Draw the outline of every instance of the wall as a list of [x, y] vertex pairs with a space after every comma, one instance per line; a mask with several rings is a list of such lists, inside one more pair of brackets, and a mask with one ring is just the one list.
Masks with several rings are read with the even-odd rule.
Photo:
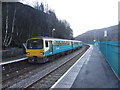
[[7, 58], [9, 58], [19, 56], [24, 54], [24, 50], [21, 48], [10, 48], [12, 49], [4, 50], [0, 51], [1, 53], [2, 51], [2, 59]]

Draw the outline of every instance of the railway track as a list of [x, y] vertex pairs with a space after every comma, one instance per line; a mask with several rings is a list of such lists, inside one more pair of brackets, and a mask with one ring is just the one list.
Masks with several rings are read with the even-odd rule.
[[86, 50], [82, 52], [77, 55], [72, 57], [73, 58], [69, 58], [71, 59], [63, 63], [57, 67], [47, 73], [42, 77], [41, 77], [37, 80], [36, 81], [31, 83], [31, 84], [24, 88], [24, 89], [28, 89], [32, 88], [36, 89], [36, 88], [40, 89], [38, 88], [45, 88], [49, 89], [63, 74], [80, 58], [81, 54], [82, 56]]
[[19, 77], [21, 75], [25, 73], [35, 69], [39, 67], [38, 65], [30, 65], [32, 66], [28, 66], [18, 69], [16, 69], [12, 71], [4, 73], [2, 73], [2, 81], [3, 83], [7, 82], [13, 78]]
[[[4, 89], [17, 88], [22, 88], [26, 89], [31, 88], [37, 88], [35, 87], [42, 88], [50, 88], [50, 86], [53, 85], [56, 80], [60, 78], [60, 76], [66, 72], [70, 66], [74, 64], [72, 63], [75, 63], [78, 58], [87, 50], [88, 46], [86, 46], [86, 48], [80, 53], [78, 53], [69, 59], [68, 58], [70, 57], [66, 58], [66, 59], [63, 63], [62, 60], [59, 60], [59, 62], [60, 63], [56, 63], [57, 62], [58, 60], [55, 60], [55, 62], [51, 62], [52, 63], [43, 64], [43, 66], [40, 70], [40, 68], [38, 68], [39, 70], [33, 73], [37, 73], [35, 74], [31, 74], [31, 76], [28, 72], [27, 74], [29, 75], [25, 78], [24, 78], [18, 82], [15, 83], [11, 85], [8, 85], [8, 87], [4, 87]], [[49, 80], [51, 76], [53, 80], [54, 79], [51, 84], [52, 85], [45, 84], [47, 85], [46, 87], [44, 83], [44, 85], [39, 85], [42, 83], [46, 81], [46, 77], [48, 81], [48, 78]], [[40, 84], [37, 86], [36, 86], [39, 82]], [[57, 64], [55, 66], [55, 63]], [[63, 70], [62, 71], [62, 72], [59, 71]], [[37, 87], [40, 86], [42, 87]]]
[[[27, 77], [26, 73], [28, 73], [28, 74], [32, 72], [30, 71], [33, 71], [38, 68], [44, 69], [44, 67], [45, 69], [47, 65], [48, 66], [50, 62], [43, 64], [38, 64], [34, 63], [36, 64], [28, 63], [29, 62], [25, 63], [21, 66], [23, 67], [17, 68], [15, 70], [2, 73], [2, 78], [3, 88], [5, 88], [11, 85], [12, 84], [16, 83], [17, 82], [22, 79], [26, 78]], [[25, 76], [24, 78], [20, 78], [24, 76]], [[9, 81], [14, 81], [12, 83]]]

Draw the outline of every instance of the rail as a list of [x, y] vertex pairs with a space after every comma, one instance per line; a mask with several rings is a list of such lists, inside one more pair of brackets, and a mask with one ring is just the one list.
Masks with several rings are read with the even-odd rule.
[[[43, 70], [44, 71], [39, 72], [32, 76], [31, 79], [30, 78], [26, 78], [27, 79], [21, 80], [20, 82], [16, 83], [8, 87], [8, 90], [9, 88], [23, 88], [26, 89], [30, 87], [38, 81], [47, 76], [51, 73], [55, 71], [70, 61], [74, 61], [72, 59], [74, 59], [76, 56], [81, 55], [82, 53], [78, 52], [75, 54], [72, 57], [67, 60], [56, 66], [54, 69], [53, 66], [49, 67], [49, 68], [46, 68], [46, 70]], [[64, 58], [67, 59], [67, 58]], [[47, 71], [45, 72], [45, 71]], [[37, 77], [35, 78], [35, 77]], [[86, 51], [86, 50], [85, 50]], [[84, 52], [83, 52], [84, 53]], [[43, 73], [42, 72], [43, 72]], [[41, 73], [42, 73], [42, 74]], [[23, 84], [24, 83], [24, 84]]]

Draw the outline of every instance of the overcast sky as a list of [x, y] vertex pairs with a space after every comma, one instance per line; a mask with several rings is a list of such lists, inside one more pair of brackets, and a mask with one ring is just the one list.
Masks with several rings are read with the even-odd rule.
[[118, 3], [120, 0], [24, 0], [28, 3], [31, 3], [36, 1], [40, 1], [39, 2], [43, 1], [47, 3], [48, 3], [49, 7], [54, 10], [58, 18], [61, 19], [67, 20], [73, 30], [74, 37], [75, 36], [79, 35], [89, 30], [98, 29], [115, 25], [119, 24], [118, 23]]

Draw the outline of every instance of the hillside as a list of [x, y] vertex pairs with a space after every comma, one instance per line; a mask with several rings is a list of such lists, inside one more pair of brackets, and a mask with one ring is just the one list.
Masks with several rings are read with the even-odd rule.
[[[51, 10], [51, 9], [45, 12], [44, 10], [48, 7], [44, 7], [42, 3], [35, 8], [34, 6], [34, 8], [28, 5], [25, 5], [21, 3], [17, 2], [2, 2], [2, 43], [3, 41], [2, 45], [3, 49], [14, 47], [22, 47], [22, 43], [25, 43], [26, 40], [32, 37], [38, 36], [51, 37], [66, 39], [72, 39], [73, 37], [73, 31], [70, 27], [69, 23], [65, 20], [59, 20], [56, 15], [54, 11]], [[53, 33], [53, 29], [55, 30]]]
[[[118, 29], [118, 25], [114, 25], [116, 26], [113, 26], [105, 28], [93, 30], [88, 31], [82, 34], [77, 36], [77, 37], [74, 38], [77, 40], [79, 40], [85, 42], [93, 42], [94, 39], [98, 41], [107, 41], [105, 40], [110, 41], [117, 41], [118, 39], [119, 36], [120, 38], [120, 34], [118, 37], [118, 31], [120, 32], [120, 30], [118, 30]], [[107, 31], [107, 37], [104, 37], [104, 31]]]

